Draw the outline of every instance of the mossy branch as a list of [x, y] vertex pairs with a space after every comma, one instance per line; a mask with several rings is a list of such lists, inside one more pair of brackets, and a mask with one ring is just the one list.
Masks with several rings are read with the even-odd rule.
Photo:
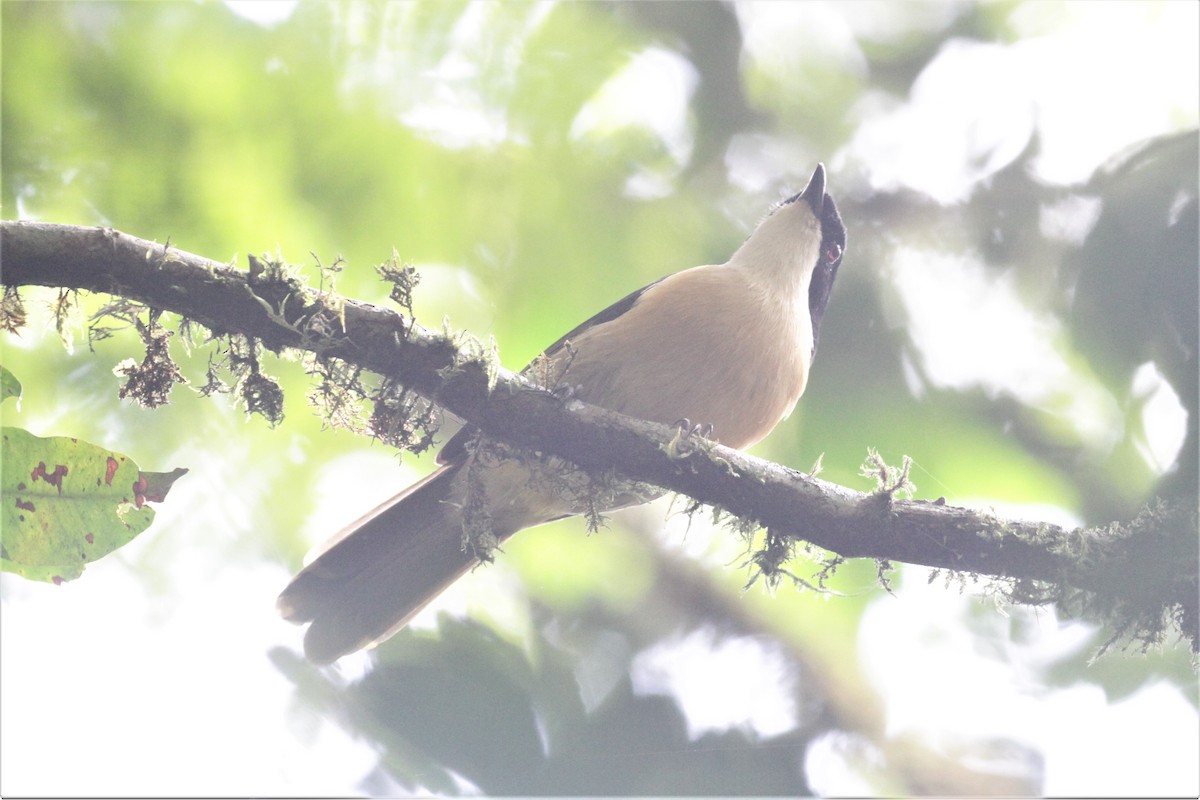
[[[217, 333], [249, 336], [270, 350], [301, 349], [375, 372], [431, 400], [501, 440], [568, 459], [593, 472], [610, 470], [684, 494], [769, 530], [773, 539], [810, 542], [838, 555], [907, 563], [1004, 579], [1003, 593], [1016, 602], [1053, 602], [1104, 616], [1116, 630], [1142, 642], [1159, 641], [1170, 623], [1197, 647], [1197, 509], [1154, 503], [1131, 523], [1071, 530], [1044, 523], [1001, 519], [990, 513], [933, 502], [898, 499], [905, 483], [898, 472], [871, 493], [857, 492], [719, 445], [681, 447], [679, 430], [634, 419], [547, 392], [477, 354], [463, 354], [450, 336], [421, 329], [409, 315], [314, 290], [255, 260], [250, 272], [109, 229], [0, 221], [0, 252], [5, 286], [37, 285], [108, 293], [176, 313]], [[887, 477], [890, 470], [874, 456], [871, 470]]]

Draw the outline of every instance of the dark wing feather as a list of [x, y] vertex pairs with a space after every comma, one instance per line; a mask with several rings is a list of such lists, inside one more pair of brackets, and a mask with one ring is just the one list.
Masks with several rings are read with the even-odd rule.
[[558, 353], [568, 341], [578, 337], [582, 333], [591, 328], [618, 318], [630, 310], [647, 290], [661, 282], [661, 278], [633, 292], [604, 309], [574, 328], [564, 335], [543, 351], [543, 355], [551, 357]]
[[[553, 357], [570, 341], [588, 329], [616, 319], [631, 309], [645, 292], [663, 280], [662, 278], [633, 292], [591, 317], [565, 334], [543, 351], [542, 356]], [[467, 456], [466, 444], [477, 431], [474, 425], [467, 425], [450, 438], [439, 452], [437, 459], [439, 464], [461, 463]]]

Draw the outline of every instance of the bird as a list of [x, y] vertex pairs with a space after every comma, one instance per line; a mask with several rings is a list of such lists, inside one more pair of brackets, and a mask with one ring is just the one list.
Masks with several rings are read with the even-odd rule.
[[[534, 381], [567, 387], [574, 398], [631, 416], [668, 425], [695, 422], [711, 440], [742, 450], [761, 440], [791, 413], [807, 384], [826, 306], [846, 247], [846, 230], [833, 198], [827, 193], [825, 167], [818, 163], [804, 190], [776, 204], [724, 264], [699, 266], [670, 274], [624, 297], [565, 334], [541, 354], [522, 374]], [[287, 621], [310, 624], [304, 636], [305, 655], [312, 663], [324, 665], [389, 638], [435, 597], [486, 557], [471, 545], [481, 525], [496, 543], [523, 529], [589, 510], [577, 492], [564, 491], [554, 477], [572, 466], [557, 457], [529, 453], [522, 457], [468, 425], [451, 437], [439, 452], [437, 469], [341, 530], [291, 581], [277, 599], [278, 610]], [[653, 500], [661, 491], [629, 480], [605, 495], [605, 511]]]

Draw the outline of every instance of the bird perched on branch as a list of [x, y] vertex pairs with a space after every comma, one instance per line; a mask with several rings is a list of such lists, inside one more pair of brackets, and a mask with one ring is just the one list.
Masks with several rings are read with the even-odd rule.
[[[563, 336], [525, 371], [528, 378], [549, 375], [583, 401], [646, 420], [669, 424], [688, 419], [711, 431], [711, 438], [733, 448], [746, 448], [761, 440], [792, 411], [807, 383], [823, 314], [845, 249], [846, 233], [832, 196], [827, 193], [825, 169], [819, 164], [804, 190], [776, 206], [725, 264], [695, 267], [669, 275], [625, 297]], [[473, 543], [482, 538], [500, 542], [521, 529], [590, 510], [588, 502], [552, 478], [572, 466], [555, 457], [516, 454], [468, 427], [452, 438], [439, 454], [440, 467], [343, 530], [284, 590], [277, 603], [286, 620], [311, 623], [304, 640], [307, 658], [322, 664], [390, 637], [424, 606], [480, 560]], [[646, 502], [661, 492], [631, 481], [617, 486], [603, 511]]]

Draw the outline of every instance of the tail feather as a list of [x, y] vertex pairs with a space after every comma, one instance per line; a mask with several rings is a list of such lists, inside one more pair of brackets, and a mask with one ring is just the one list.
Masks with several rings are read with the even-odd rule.
[[305, 637], [305, 656], [317, 663], [330, 663], [341, 656], [388, 637], [478, 561], [462, 549], [459, 508], [448, 500], [457, 465], [446, 465], [348, 527], [329, 548], [296, 575], [280, 596], [277, 605], [285, 618], [296, 623], [312, 621]]

